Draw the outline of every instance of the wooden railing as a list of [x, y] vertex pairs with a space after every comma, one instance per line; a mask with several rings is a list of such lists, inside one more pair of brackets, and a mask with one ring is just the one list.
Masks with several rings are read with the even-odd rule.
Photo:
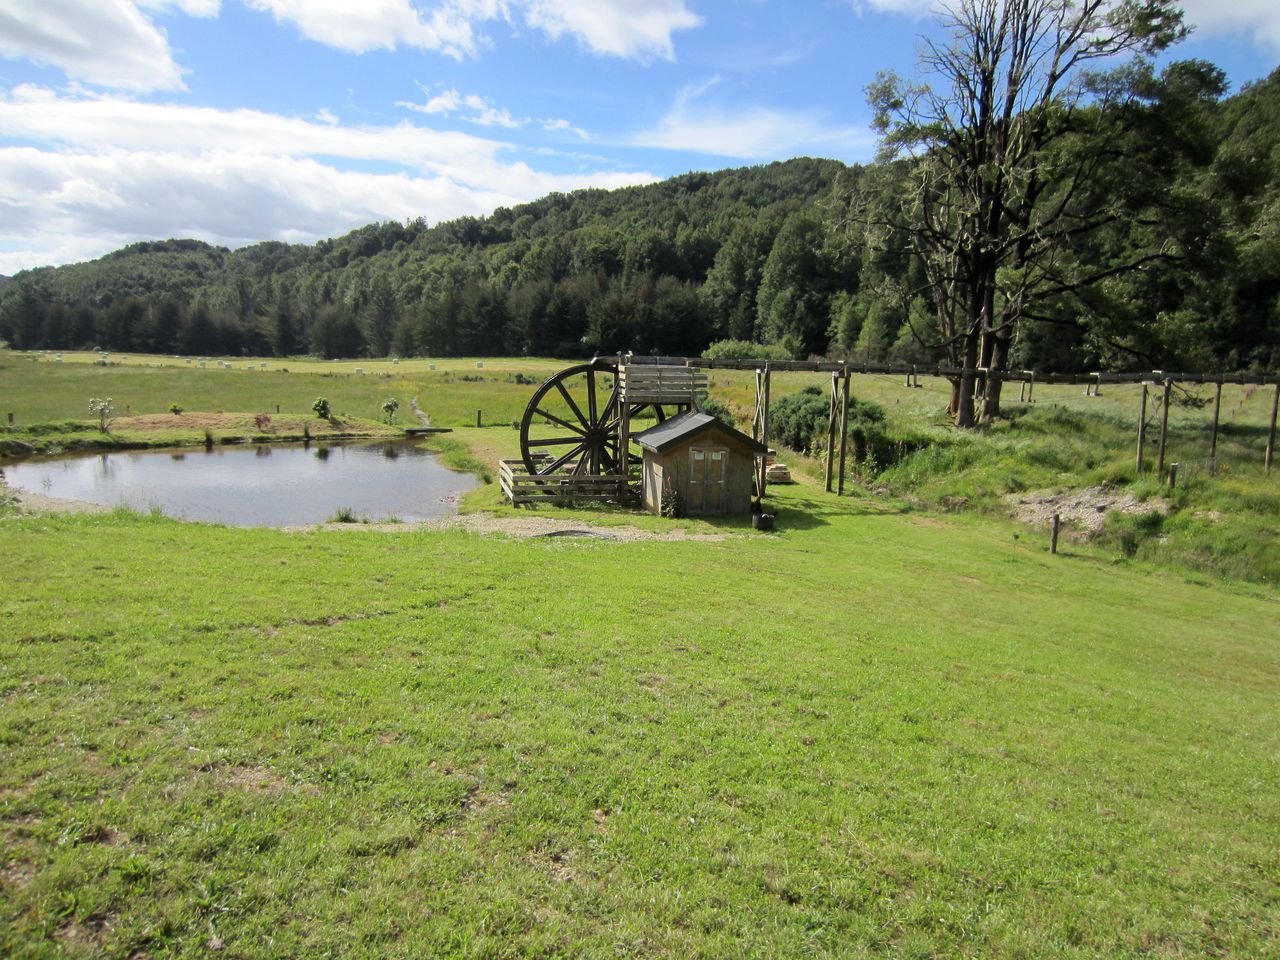
[[706, 374], [696, 368], [685, 366], [651, 365], [628, 364], [619, 368], [619, 383], [621, 398], [628, 403], [692, 404], [696, 393], [707, 390], [708, 380]]
[[[615, 501], [638, 498], [639, 490], [636, 480], [618, 475], [591, 476], [568, 473], [542, 474], [529, 474], [523, 460], [500, 460], [499, 465], [499, 481], [503, 493], [513, 505], [544, 503], [570, 503], [576, 501]], [[568, 464], [565, 468], [571, 470], [574, 465]]]

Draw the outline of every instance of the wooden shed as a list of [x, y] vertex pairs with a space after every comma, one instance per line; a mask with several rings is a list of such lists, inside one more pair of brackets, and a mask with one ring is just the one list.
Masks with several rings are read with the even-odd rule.
[[643, 450], [642, 500], [645, 508], [655, 513], [661, 513], [664, 490], [675, 491], [683, 512], [692, 515], [718, 515], [751, 512], [757, 458], [768, 452], [762, 444], [706, 413], [691, 410], [631, 436]]

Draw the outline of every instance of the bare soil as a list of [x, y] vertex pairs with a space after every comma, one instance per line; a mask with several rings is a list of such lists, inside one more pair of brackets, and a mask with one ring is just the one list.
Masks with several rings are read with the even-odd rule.
[[1003, 499], [1010, 505], [1016, 520], [1038, 526], [1049, 526], [1055, 514], [1059, 515], [1062, 522], [1090, 534], [1100, 532], [1104, 529], [1106, 515], [1110, 510], [1132, 515], [1167, 514], [1169, 510], [1167, 502], [1159, 498], [1140, 500], [1130, 494], [1105, 485], [1070, 491], [1041, 491], [1010, 494]]

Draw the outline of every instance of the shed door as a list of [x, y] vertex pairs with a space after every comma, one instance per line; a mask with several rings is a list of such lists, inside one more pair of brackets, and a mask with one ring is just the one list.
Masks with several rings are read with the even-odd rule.
[[728, 453], [727, 448], [690, 447], [691, 462], [688, 499], [688, 512], [692, 514], [718, 514], [723, 512], [727, 475]]

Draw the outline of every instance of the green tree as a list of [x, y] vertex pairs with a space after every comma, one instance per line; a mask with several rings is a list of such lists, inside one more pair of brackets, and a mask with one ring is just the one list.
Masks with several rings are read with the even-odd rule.
[[[913, 84], [886, 72], [868, 89], [877, 127], [883, 135], [882, 161], [904, 154], [916, 159], [905, 188], [881, 209], [861, 190], [853, 195], [852, 220], [873, 235], [904, 229], [926, 272], [935, 326], [930, 338], [952, 363], [965, 369], [1004, 370], [1015, 329], [1042, 300], [1152, 261], [1149, 252], [1083, 275], [1061, 274], [1057, 256], [1064, 243], [1107, 226], [1126, 213], [1117, 203], [1089, 208], [1078, 189], [1103, 165], [1123, 114], [1116, 110], [1133, 96], [1132, 61], [1141, 64], [1185, 35], [1180, 12], [1171, 0], [1037, 0], [956, 0], [940, 14], [950, 40], [927, 41], [922, 66], [934, 83]], [[973, 426], [976, 378], [968, 372], [953, 382], [952, 406], [958, 426]], [[983, 417], [998, 415], [1001, 380], [990, 376], [985, 385]], [[1091, 73], [1094, 64], [1108, 68], [1105, 73]]]

